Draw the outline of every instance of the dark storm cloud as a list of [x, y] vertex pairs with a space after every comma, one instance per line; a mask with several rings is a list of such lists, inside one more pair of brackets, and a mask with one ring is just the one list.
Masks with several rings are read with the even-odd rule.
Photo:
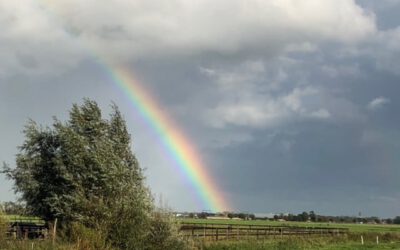
[[[399, 160], [394, 151], [399, 150], [399, 132], [389, 133], [390, 136], [367, 130], [360, 124], [341, 124], [306, 122], [288, 126], [282, 126], [278, 129], [264, 131], [253, 132], [251, 142], [213, 150], [212, 154], [217, 163], [226, 167], [219, 174], [223, 176], [230, 176], [223, 183], [224, 187], [243, 196], [243, 200], [237, 200], [237, 206], [245, 210], [251, 210], [253, 205], [246, 202], [247, 196], [260, 197], [275, 197], [275, 199], [264, 199], [264, 206], [270, 210], [276, 209], [280, 211], [293, 208], [289, 207], [289, 203], [294, 200], [310, 202], [314, 204], [323, 202], [331, 205], [320, 212], [329, 213], [336, 213], [355, 214], [358, 208], [357, 203], [368, 203], [372, 206], [380, 207], [378, 211], [367, 206], [362, 209], [366, 214], [392, 215], [396, 214], [396, 207], [388, 204], [383, 207], [380, 199], [370, 200], [371, 196], [398, 198], [398, 168]], [[344, 202], [346, 199], [353, 200]]]
[[[310, 0], [294, 5], [295, 1], [283, 0], [274, 5], [266, 1], [203, 1], [195, 6], [189, 1], [173, 1], [169, 4], [152, 1], [141, 2], [121, 1], [112, 8], [107, 4], [93, 5], [76, 0], [49, 6], [45, 12], [32, 3], [25, 5], [0, 0], [7, 18], [0, 20], [6, 29], [2, 32], [0, 50], [5, 52], [0, 61], [0, 102], [1, 128], [0, 160], [12, 162], [17, 146], [24, 140], [20, 132], [28, 117], [48, 125], [53, 114], [65, 120], [69, 106], [83, 97], [95, 98], [107, 114], [110, 101], [115, 101], [125, 115], [134, 140], [134, 148], [148, 176], [148, 182], [154, 192], [163, 196], [174, 209], [195, 210], [190, 184], [171, 165], [155, 134], [139, 117], [121, 90], [114, 85], [101, 64], [96, 64], [91, 55], [93, 51], [108, 61], [128, 64], [138, 80], [148, 88], [165, 112], [171, 115], [199, 149], [209, 171], [236, 210], [260, 212], [300, 212], [304, 210], [336, 214], [357, 214], [359, 210], [368, 215], [395, 216], [400, 198], [398, 180], [400, 176], [398, 152], [400, 148], [399, 116], [400, 104], [397, 99], [399, 75], [400, 32], [397, 11], [400, 5], [396, 0], [374, 1], [326, 1]], [[5, 200], [13, 197], [7, 188], [0, 190], [0, 199]]]
[[[242, 62], [209, 63], [186, 62], [142, 64], [136, 68], [170, 109], [174, 111], [173, 115], [189, 132], [200, 147], [211, 171], [228, 197], [234, 197], [236, 208], [246, 211], [285, 211], [316, 210], [322, 213], [345, 214], [356, 214], [360, 212], [382, 216], [395, 215], [399, 197], [397, 180], [400, 173], [397, 167], [400, 162], [395, 153], [399, 148], [398, 116], [394, 115], [400, 107], [396, 99], [398, 76], [378, 69], [374, 58], [363, 55], [340, 58], [335, 57], [335, 47], [325, 52], [317, 51], [310, 55], [293, 54], [283, 58]], [[270, 111], [260, 104], [276, 103], [277, 115], [274, 122], [263, 121], [252, 123], [245, 116], [237, 118], [248, 122], [224, 122], [215, 127], [209, 120], [209, 112], [221, 105], [249, 104], [247, 97], [252, 101], [259, 98], [260, 102], [251, 102], [264, 113]], [[374, 111], [369, 108], [370, 103], [382, 97], [390, 101]], [[296, 89], [312, 88], [318, 90], [304, 96], [294, 94]], [[312, 112], [324, 109], [330, 115], [312, 116]], [[156, 69], [159, 75], [152, 75], [152, 69]], [[216, 119], [223, 120], [223, 114]], [[182, 108], [179, 103], [187, 103]], [[226, 99], [234, 101], [226, 103]]]
[[[375, 56], [368, 53], [338, 56], [343, 48], [335, 45], [309, 54], [289, 54], [284, 58], [242, 62], [232, 62], [204, 64], [190, 63], [175, 68], [181, 69], [174, 72], [170, 64], [167, 68], [169, 79], [174, 79], [168, 89], [177, 95], [162, 95], [165, 103], [174, 103], [193, 89], [190, 96], [195, 102], [188, 102], [188, 106], [174, 116], [183, 123], [190, 124], [189, 129], [202, 148], [211, 169], [228, 196], [234, 194], [236, 208], [247, 211], [285, 211], [316, 210], [322, 213], [345, 214], [357, 214], [359, 210], [365, 214], [385, 216], [395, 216], [399, 195], [399, 158], [396, 153], [400, 148], [398, 127], [399, 121], [395, 111], [400, 109], [397, 97], [399, 76], [377, 66]], [[273, 123], [263, 120], [252, 123], [243, 111], [237, 110], [242, 116], [233, 121], [223, 122], [223, 114], [217, 117], [222, 123], [217, 126], [209, 123], [209, 111], [221, 105], [240, 107], [244, 104], [254, 104], [255, 109], [259, 108], [262, 115], [274, 110], [264, 108], [271, 102], [278, 112]], [[304, 97], [294, 94], [296, 89], [312, 88], [318, 90]], [[190, 88], [173, 88], [174, 82], [186, 82]], [[329, 115], [313, 116], [309, 114], [324, 108]], [[202, 111], [208, 128], [203, 126], [198, 118]], [[371, 103], [378, 103], [379, 108], [371, 108]], [[186, 75], [196, 76], [187, 81]], [[369, 43], [366, 48], [372, 49]]]
[[358, 5], [359, 4], [369, 11], [374, 12], [377, 17], [377, 24], [379, 28], [384, 30], [387, 29], [397, 28], [400, 22], [400, 18], [398, 14], [400, 10], [400, 2], [397, 0], [384, 0], [380, 1], [370, 0], [357, 0]]

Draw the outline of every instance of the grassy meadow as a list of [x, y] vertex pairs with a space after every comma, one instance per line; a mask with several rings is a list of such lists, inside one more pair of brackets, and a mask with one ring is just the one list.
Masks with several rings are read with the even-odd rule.
[[264, 220], [244, 220], [222, 219], [190, 219], [187, 218], [183, 219], [178, 219], [180, 223], [195, 224], [206, 224], [211, 225], [211, 224], [243, 226], [286, 226], [299, 227], [330, 228], [328, 227], [337, 228], [347, 228], [350, 232], [355, 233], [371, 232], [384, 233], [400, 233], [400, 225], [374, 224], [361, 224], [339, 223], [325, 223], [303, 222], [284, 222]]
[[289, 238], [291, 239], [258, 241], [222, 242], [204, 244], [201, 248], [205, 250], [364, 250], [371, 249], [375, 250], [386, 249], [400, 249], [400, 242], [383, 242], [378, 245], [372, 242], [366, 242], [363, 246], [360, 242], [352, 241], [345, 239], [320, 239], [314, 238], [310, 239], [298, 238]]
[[[218, 220], [208, 219], [178, 219], [183, 224], [196, 224], [219, 225], [230, 225], [247, 227], [248, 226], [273, 226], [323, 228], [345, 228], [349, 229], [349, 233], [345, 235], [335, 236], [292, 236], [274, 237], [258, 240], [232, 240], [213, 242], [198, 241], [197, 245], [200, 249], [209, 250], [273, 250], [285, 249], [290, 250], [295, 249], [310, 250], [327, 250], [378, 249], [400, 249], [400, 225], [364, 224], [350, 224], [328, 223], [296, 222], [284, 222], [261, 220], [249, 220], [251, 221], [223, 219]], [[364, 244], [361, 244], [361, 236], [363, 236]], [[379, 237], [379, 245], [376, 241], [377, 236]]]

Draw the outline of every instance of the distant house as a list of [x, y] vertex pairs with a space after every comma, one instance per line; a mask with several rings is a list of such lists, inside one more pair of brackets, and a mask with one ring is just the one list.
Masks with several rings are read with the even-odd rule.
[[220, 216], [208, 216], [207, 219], [216, 220], [223, 220], [228, 219], [228, 217]]

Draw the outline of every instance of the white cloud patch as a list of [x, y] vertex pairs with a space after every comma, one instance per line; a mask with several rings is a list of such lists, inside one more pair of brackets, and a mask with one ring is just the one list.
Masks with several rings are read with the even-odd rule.
[[310, 117], [320, 118], [322, 119], [326, 119], [330, 117], [331, 117], [331, 116], [330, 112], [325, 109], [322, 108], [318, 110], [310, 113]]
[[292, 119], [329, 119], [331, 115], [327, 108], [321, 106], [322, 95], [321, 90], [310, 86], [302, 86], [294, 87], [288, 92], [282, 91], [282, 83], [287, 80], [286, 69], [281, 68], [275, 71], [266, 72], [264, 63], [258, 62], [246, 62], [235, 68], [227, 71], [214, 69], [199, 69], [206, 75], [216, 83], [216, 90], [219, 99], [213, 108], [207, 110], [204, 119], [208, 124], [214, 127], [220, 128], [230, 125], [258, 128], [275, 126]]
[[286, 57], [274, 60], [266, 61], [245, 62], [241, 64], [227, 67], [201, 68], [200, 70], [215, 85], [213, 102], [208, 104], [202, 119], [211, 127], [224, 128], [231, 126], [237, 126], [245, 128], [267, 128], [276, 127], [283, 124], [294, 123], [301, 121], [318, 121], [340, 123], [357, 123], [365, 121], [365, 116], [359, 106], [347, 99], [342, 97], [342, 92], [315, 81], [303, 69], [304, 64], [300, 61], [288, 61]]
[[220, 1], [204, 0], [199, 1], [185, 0], [161, 1], [157, 0], [135, 1], [121, 0], [113, 3], [112, 8], [108, 2], [70, 0], [52, 4], [51, 8], [64, 19], [64, 25], [81, 39], [93, 46], [99, 51], [121, 56], [126, 54], [135, 56], [165, 54], [178, 54], [189, 55], [204, 52], [217, 52], [223, 54], [233, 54], [245, 51], [257, 51], [264, 50], [267, 55], [287, 46], [292, 48], [296, 45], [301, 49], [313, 47], [313, 43], [325, 40], [352, 43], [364, 38], [375, 31], [374, 15], [365, 12], [351, 0], [338, 1], [332, 0], [321, 1], [317, 0], [306, 0], [301, 2], [294, 0], [265, 1], [253, 0], [224, 0]]
[[28, 68], [42, 69], [67, 66], [76, 63], [82, 56], [82, 52], [75, 45], [80, 44], [100, 55], [117, 60], [129, 60], [165, 56], [190, 56], [202, 53], [231, 54], [257, 54], [272, 55], [284, 50], [295, 51], [315, 51], [315, 45], [322, 41], [353, 43], [363, 39], [375, 32], [375, 20], [372, 14], [366, 12], [352, 0], [303, 0], [284, 0], [262, 1], [256, 0], [223, 0], [219, 1], [207, 0], [196, 1], [192, 0], [174, 0], [170, 1], [150, 0], [132, 1], [128, 0], [108, 1], [82, 1], [78, 0], [48, 1], [0, 0], [0, 22], [2, 29], [0, 50], [2, 54], [1, 67], [6, 71], [17, 68], [30, 69]]
[[367, 106], [368, 109], [374, 111], [379, 109], [390, 102], [390, 99], [386, 98], [381, 96], [382, 97], [378, 97], [372, 100]]

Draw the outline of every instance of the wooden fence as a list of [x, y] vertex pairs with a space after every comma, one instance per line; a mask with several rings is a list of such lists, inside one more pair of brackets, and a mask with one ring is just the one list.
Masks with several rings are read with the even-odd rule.
[[308, 227], [286, 226], [269, 226], [251, 225], [247, 226], [243, 225], [234, 225], [212, 224], [183, 224], [180, 229], [181, 233], [188, 238], [195, 238], [207, 240], [213, 240], [217, 241], [219, 240], [238, 239], [236, 240], [245, 239], [261, 239], [269, 237], [298, 236], [309, 236], [314, 235], [327, 236], [340, 235], [348, 233], [349, 229], [345, 228], [319, 227]]

